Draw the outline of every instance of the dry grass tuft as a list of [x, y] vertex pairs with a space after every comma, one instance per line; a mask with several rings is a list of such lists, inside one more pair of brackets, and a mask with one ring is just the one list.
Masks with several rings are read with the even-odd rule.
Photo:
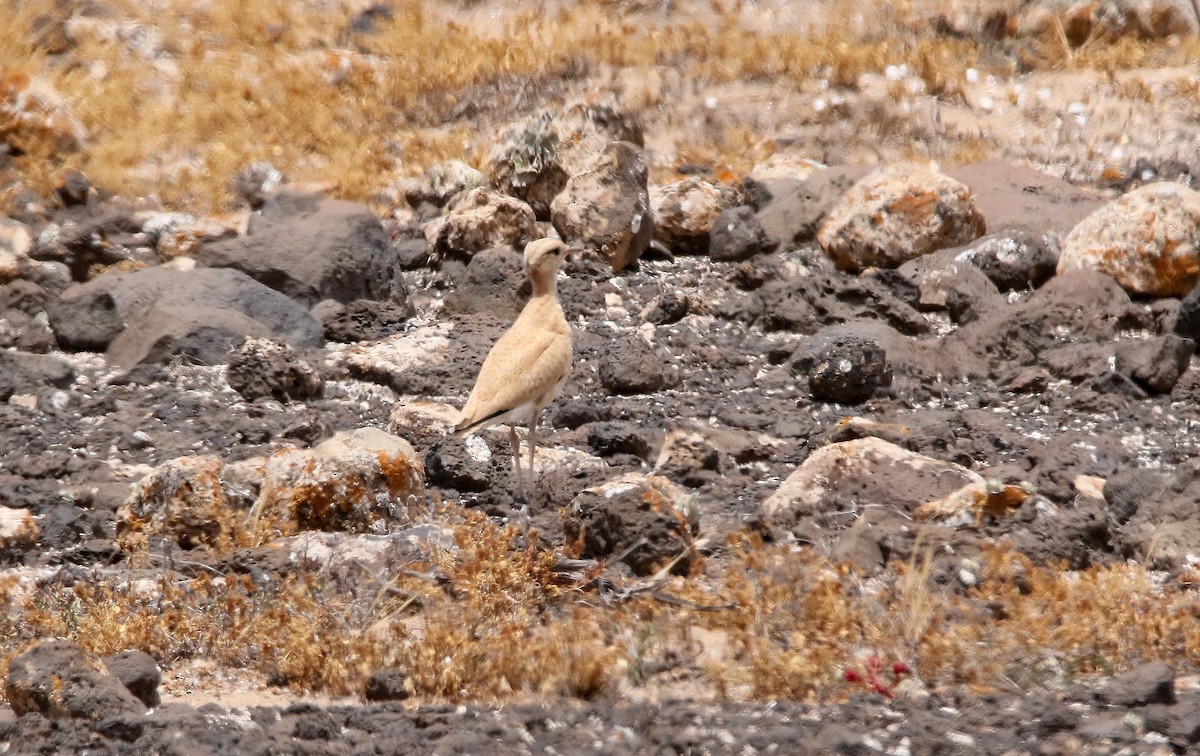
[[1200, 669], [1200, 627], [1194, 575], [1160, 585], [1141, 565], [1125, 564], [1074, 572], [1034, 565], [1018, 554], [1001, 550], [986, 553], [980, 586], [968, 592], [939, 576], [927, 551], [869, 581], [807, 549], [764, 545], [749, 537], [734, 542], [734, 563], [721, 578], [660, 576], [648, 587], [601, 592], [565, 580], [554, 570], [558, 554], [476, 512], [460, 511], [455, 529], [457, 548], [436, 553], [427, 564], [410, 564], [386, 585], [346, 587], [312, 572], [273, 585], [253, 585], [247, 576], [185, 578], [169, 571], [155, 581], [112, 576], [66, 585], [51, 580], [30, 591], [10, 579], [0, 585], [0, 658], [8, 659], [29, 643], [45, 637], [68, 637], [100, 655], [140, 647], [168, 666], [198, 657], [232, 668], [250, 669], [295, 688], [342, 693], [360, 692], [371, 669], [396, 666], [406, 671], [412, 693], [422, 700], [493, 701], [532, 696], [584, 698], [674, 680], [702, 680], [714, 696], [736, 699], [836, 700], [863, 688], [889, 697], [900, 679], [911, 675], [926, 686], [966, 685], [976, 690], [1029, 690], [1092, 675], [1117, 673], [1149, 659], [1169, 660], [1179, 671]]

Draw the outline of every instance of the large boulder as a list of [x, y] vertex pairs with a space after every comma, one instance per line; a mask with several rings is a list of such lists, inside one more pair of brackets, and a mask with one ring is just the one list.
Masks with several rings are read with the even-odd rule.
[[340, 433], [309, 450], [286, 451], [268, 458], [258, 499], [254, 502], [253, 511], [255, 518], [265, 517], [267, 523], [279, 523], [284, 530], [313, 530], [385, 533], [411, 524], [411, 507], [424, 503], [424, 465], [408, 442], [379, 429], [367, 427]]
[[715, 221], [722, 212], [737, 206], [739, 199], [739, 192], [731, 187], [693, 176], [666, 185], [651, 187], [649, 193], [654, 221], [654, 237], [669, 249], [680, 254], [707, 254], [710, 247], [711, 233]]
[[[323, 343], [323, 327], [301, 304], [236, 270], [227, 268], [213, 268], [182, 271], [163, 267], [102, 276], [67, 289], [50, 309], [51, 323], [56, 331], [81, 330], [69, 321], [105, 314], [109, 318], [113, 307], [126, 327], [107, 344], [108, 361], [126, 368], [145, 362], [164, 362], [180, 354], [200, 364], [224, 364], [230, 352], [248, 336], [279, 339], [298, 349], [319, 348]], [[108, 332], [95, 331], [75, 343], [94, 348], [102, 347]]]
[[458, 194], [448, 203], [445, 214], [424, 225], [424, 235], [435, 256], [442, 257], [450, 256], [469, 257], [480, 251], [504, 245], [520, 249], [539, 235], [535, 216], [531, 207], [523, 201], [500, 193], [485, 187], [479, 187]]
[[869, 267], [893, 268], [908, 260], [934, 251], [967, 243], [982, 235], [987, 228], [984, 216], [975, 202], [969, 187], [927, 166], [908, 164], [897, 164], [873, 172], [856, 183], [829, 213], [817, 234], [817, 241], [841, 270], [859, 271]]
[[539, 220], [550, 220], [552, 200], [565, 188], [570, 178], [581, 173], [614, 141], [629, 142], [641, 147], [643, 143], [642, 127], [637, 118], [609, 104], [574, 103], [563, 110], [544, 111], [514, 125], [501, 138], [489, 161], [488, 172], [494, 184], [504, 192], [527, 202], [533, 209]]
[[1153, 296], [1185, 296], [1200, 282], [1200, 193], [1180, 184], [1165, 182], [1146, 185], [1130, 192], [1095, 211], [1076, 226], [1064, 241], [1057, 268], [1059, 273], [1077, 269], [1097, 270], [1111, 276], [1128, 292]]
[[397, 274], [397, 261], [388, 235], [373, 212], [364, 205], [300, 192], [282, 191], [267, 197], [260, 211], [253, 213], [245, 236], [203, 245], [196, 257], [207, 266], [234, 268], [308, 306], [325, 299], [349, 302], [360, 298], [407, 302], [408, 295], [402, 280]]
[[814, 451], [762, 505], [763, 513], [771, 517], [828, 517], [850, 506], [859, 509], [871, 505], [885, 506], [909, 515], [922, 504], [947, 495], [970, 483], [984, 483], [982, 476], [959, 465], [924, 456], [874, 437], [829, 444]]
[[641, 148], [629, 142], [611, 142], [584, 171], [571, 177], [551, 205], [551, 217], [555, 228], [565, 241], [596, 248], [615, 271], [623, 270], [639, 258], [648, 247], [653, 234], [653, 223], [647, 186], [648, 170]]
[[110, 674], [101, 660], [71, 641], [56, 639], [39, 642], [11, 660], [4, 692], [16, 716], [34, 712], [50, 719], [75, 718], [97, 721], [112, 716], [142, 714], [147, 708], [114, 675]]

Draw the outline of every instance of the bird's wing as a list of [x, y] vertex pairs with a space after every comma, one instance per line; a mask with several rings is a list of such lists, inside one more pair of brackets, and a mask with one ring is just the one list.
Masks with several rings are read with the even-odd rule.
[[567, 373], [572, 361], [571, 340], [569, 334], [541, 331], [531, 336], [522, 336], [513, 330], [506, 333], [496, 344], [485, 359], [474, 387], [456, 425], [456, 432], [466, 433], [484, 425], [490, 420], [527, 403], [536, 402]]

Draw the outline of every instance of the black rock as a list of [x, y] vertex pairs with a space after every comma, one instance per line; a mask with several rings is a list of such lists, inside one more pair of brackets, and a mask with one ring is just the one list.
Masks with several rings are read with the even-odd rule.
[[779, 241], [769, 236], [751, 207], [740, 206], [725, 210], [718, 215], [710, 231], [709, 258], [715, 261], [728, 262], [742, 261], [760, 253], [770, 253], [779, 246]]
[[311, 399], [321, 396], [324, 390], [324, 381], [319, 372], [302, 360], [286, 345], [264, 339], [247, 339], [230, 361], [226, 371], [226, 379], [230, 386], [249, 401], [268, 398], [284, 401]]
[[1173, 329], [1176, 334], [1200, 343], [1200, 283], [1181, 301]]
[[504, 246], [481, 251], [473, 255], [462, 276], [456, 283], [455, 289], [445, 300], [446, 313], [461, 314], [487, 312], [506, 318], [515, 318], [531, 294], [531, 286], [525, 273], [522, 255], [510, 247]]
[[464, 441], [451, 436], [438, 443], [434, 444], [424, 458], [427, 480], [432, 485], [454, 489], [461, 492], [475, 492], [487, 490], [491, 483], [491, 466], [489, 461], [476, 459], [468, 450]]
[[598, 371], [601, 384], [609, 393], [625, 395], [650, 393], [663, 389], [668, 383], [663, 358], [648, 344], [638, 336], [628, 336], [613, 342], [602, 353]]
[[60, 347], [68, 351], [104, 351], [122, 331], [125, 325], [112, 294], [104, 290], [93, 290], [84, 295], [71, 298], [59, 298], [50, 303], [47, 309], [50, 324]]
[[1190, 338], [1184, 338], [1174, 334], [1144, 340], [1124, 342], [1119, 349], [1117, 356], [1119, 368], [1141, 386], [1154, 393], [1169, 393], [1190, 365], [1190, 360], [1195, 348], [1195, 341]]
[[156, 707], [160, 701], [158, 688], [161, 682], [161, 671], [155, 659], [143, 651], [130, 649], [109, 657], [105, 657], [103, 661], [109, 672], [113, 675], [132, 693], [148, 707]]
[[1000, 291], [1020, 290], [1038, 287], [1055, 274], [1060, 250], [1059, 243], [1053, 235], [1036, 233], [1026, 230], [1017, 229], [1006, 232], [987, 235], [973, 242], [957, 255], [957, 259], [976, 267], [986, 275]]
[[349, 343], [382, 339], [402, 332], [407, 321], [415, 313], [410, 303], [401, 304], [393, 302], [358, 299], [344, 305], [327, 299], [314, 308], [313, 313], [324, 326], [326, 339], [340, 343]]
[[619, 454], [630, 454], [643, 459], [648, 458], [651, 452], [651, 444], [642, 429], [632, 423], [620, 422], [602, 422], [591, 424], [588, 428], [588, 444], [598, 456], [607, 457]]
[[884, 350], [875, 342], [855, 336], [843, 336], [831, 340], [819, 353], [809, 372], [810, 391], [815, 399], [846, 404], [858, 404], [871, 398], [879, 387], [890, 384], [891, 378]]
[[309, 306], [327, 298], [347, 303], [357, 299], [391, 300], [406, 306], [409, 297], [402, 279], [397, 276], [398, 264], [389, 236], [376, 216], [364, 205], [291, 191], [282, 191], [266, 197], [261, 210], [252, 215], [246, 236], [204, 244], [196, 257], [207, 266], [237, 268], [256, 280]]
[[1154, 703], [1170, 704], [1175, 702], [1175, 692], [1174, 688], [1175, 672], [1161, 660], [1143, 664], [1109, 681], [1099, 694], [1102, 701], [1119, 706], [1141, 706]]
[[603, 419], [607, 416], [601, 409], [594, 404], [583, 399], [578, 399], [559, 402], [554, 405], [550, 417], [551, 424], [556, 427], [574, 429], [586, 424], [595, 422]]
[[386, 701], [405, 700], [411, 696], [407, 686], [408, 676], [404, 669], [392, 667], [373, 670], [370, 674], [366, 683], [364, 693], [365, 699], [369, 701]]

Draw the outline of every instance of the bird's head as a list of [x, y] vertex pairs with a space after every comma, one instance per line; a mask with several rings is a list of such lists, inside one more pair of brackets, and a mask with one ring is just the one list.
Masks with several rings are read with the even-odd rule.
[[564, 242], [556, 238], [548, 237], [531, 242], [526, 246], [524, 254], [524, 262], [526, 270], [530, 276], [548, 276], [552, 279], [568, 252], [568, 247]]

